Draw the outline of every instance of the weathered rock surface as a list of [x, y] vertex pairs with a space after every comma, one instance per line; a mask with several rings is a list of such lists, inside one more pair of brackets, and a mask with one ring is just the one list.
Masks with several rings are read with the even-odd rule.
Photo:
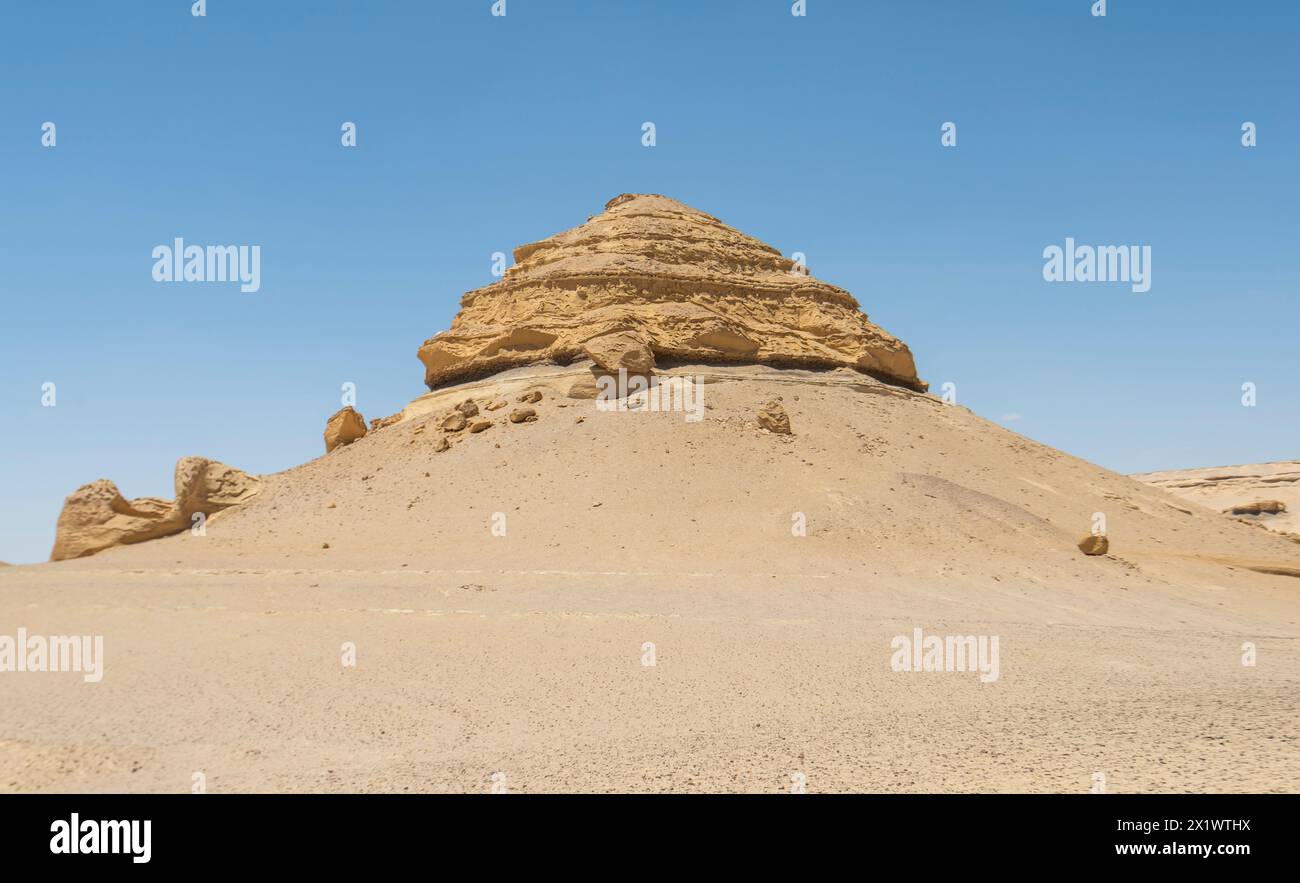
[[621, 368], [629, 374], [644, 375], [651, 373], [655, 365], [654, 355], [648, 340], [639, 333], [621, 331], [596, 337], [583, 343], [583, 353], [601, 368], [616, 374]]
[[1235, 505], [1224, 510], [1225, 514], [1257, 516], [1261, 515], [1275, 515], [1285, 513], [1288, 509], [1284, 502], [1276, 500], [1259, 500], [1254, 502]]
[[179, 532], [192, 526], [195, 512], [210, 515], [251, 499], [260, 491], [260, 479], [222, 463], [199, 457], [185, 457], [177, 462], [174, 479], [175, 500], [147, 497], [126, 501], [112, 480], [102, 479], [80, 487], [66, 498], [56, 529], [56, 536], [51, 561], [88, 556], [113, 546], [137, 543]]
[[781, 404], [775, 401], [770, 401], [757, 413], [757, 422], [760, 427], [776, 434], [792, 434], [791, 426], [788, 415]]
[[464, 414], [457, 410], [455, 410], [445, 416], [440, 423], [441, 428], [445, 431], [450, 432], [458, 432], [465, 429], [467, 422]]
[[260, 492], [260, 479], [231, 466], [204, 458], [191, 456], [180, 459], [176, 466], [174, 483], [176, 491], [175, 503], [187, 521], [196, 511], [210, 514], [247, 501]]
[[566, 397], [574, 399], [596, 399], [601, 392], [594, 376], [583, 376], [573, 381], [566, 392]]
[[[1166, 490], [1178, 496], [1228, 515], [1253, 521], [1271, 530], [1290, 535], [1300, 534], [1300, 461], [1293, 460], [1267, 463], [1153, 472], [1130, 476], [1140, 481]], [[1250, 511], [1258, 505], [1258, 511]]]
[[324, 441], [327, 454], [338, 447], [349, 444], [366, 435], [367, 431], [364, 417], [351, 406], [345, 406], [330, 417], [324, 431]]
[[516, 408], [510, 413], [509, 417], [510, 423], [516, 423], [531, 422], [537, 420], [537, 415], [535, 409], [531, 408]]
[[376, 431], [397, 423], [401, 421], [402, 417], [401, 411], [381, 418], [375, 418], [370, 421], [370, 432]]
[[1086, 555], [1093, 556], [1105, 555], [1108, 551], [1109, 547], [1108, 537], [1090, 533], [1082, 538], [1077, 544], [1078, 548]]
[[426, 341], [419, 351], [430, 388], [541, 361], [565, 364], [587, 356], [608, 370], [621, 366], [649, 370], [657, 359], [683, 359], [703, 363], [764, 363], [794, 367], [849, 367], [913, 389], [924, 390], [908, 346], [870, 322], [850, 293], [806, 275], [774, 248], [732, 229], [715, 218], [664, 196], [626, 194], [609, 201], [605, 211], [581, 226], [514, 250], [515, 263], [502, 280], [465, 294], [451, 328]]

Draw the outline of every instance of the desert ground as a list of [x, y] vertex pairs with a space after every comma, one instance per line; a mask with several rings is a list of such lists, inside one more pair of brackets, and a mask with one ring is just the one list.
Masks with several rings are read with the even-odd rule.
[[[398, 421], [304, 465], [264, 477], [257, 497], [211, 517], [206, 528], [62, 562], [0, 568], [0, 632], [104, 635], [104, 678], [87, 684], [79, 673], [6, 673], [0, 683], [0, 791], [188, 791], [201, 771], [210, 791], [570, 792], [786, 792], [803, 780], [809, 792], [1089, 792], [1102, 774], [1109, 792], [1292, 792], [1300, 790], [1300, 544], [1026, 439], [953, 404], [849, 370], [663, 365], [661, 374], [704, 378], [702, 421], [677, 412], [600, 411], [591, 397], [588, 367], [524, 366], [417, 398]], [[894, 672], [890, 640], [920, 627], [928, 634], [998, 636], [1001, 676], [989, 683], [970, 672]], [[486, 429], [436, 451], [440, 418], [461, 400], [509, 402]], [[774, 399], [789, 413], [792, 435], [761, 430], [754, 415]], [[1075, 545], [1104, 513], [1110, 552], [1087, 557]], [[534, 422], [511, 423], [505, 416], [527, 390], [541, 393]], [[355, 645], [356, 666], [342, 664], [345, 644]], [[1245, 643], [1256, 646], [1256, 664], [1242, 664]]]

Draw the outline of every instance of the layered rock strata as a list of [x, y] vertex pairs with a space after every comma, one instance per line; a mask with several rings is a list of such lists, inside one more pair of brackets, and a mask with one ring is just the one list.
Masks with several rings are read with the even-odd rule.
[[430, 389], [531, 363], [565, 364], [588, 358], [605, 370], [648, 374], [659, 360], [682, 360], [700, 363], [759, 363], [785, 367], [826, 368], [848, 367], [911, 389], [925, 390], [907, 345], [869, 321], [849, 292], [818, 280], [774, 248], [737, 231], [713, 217], [662, 195], [625, 194], [610, 201], [603, 212], [580, 226], [514, 250], [515, 264], [500, 281], [465, 294], [451, 328], [427, 340], [418, 352]]

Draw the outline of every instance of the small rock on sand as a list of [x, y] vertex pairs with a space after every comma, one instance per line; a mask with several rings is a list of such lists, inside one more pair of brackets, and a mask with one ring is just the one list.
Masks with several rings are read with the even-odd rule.
[[1284, 502], [1276, 500], [1261, 500], [1253, 502], [1235, 505], [1224, 510], [1224, 514], [1239, 515], [1273, 515], [1285, 513], [1288, 509]]
[[1107, 537], [1090, 533], [1082, 538], [1077, 544], [1079, 549], [1086, 555], [1094, 556], [1103, 555], [1108, 552], [1109, 544]]
[[350, 405], [339, 410], [328, 419], [324, 434], [324, 441], [327, 454], [340, 446], [344, 446], [362, 437], [367, 433], [365, 418]]
[[789, 418], [781, 404], [776, 401], [770, 401], [758, 412], [757, 421], [759, 426], [775, 434], [792, 434]]

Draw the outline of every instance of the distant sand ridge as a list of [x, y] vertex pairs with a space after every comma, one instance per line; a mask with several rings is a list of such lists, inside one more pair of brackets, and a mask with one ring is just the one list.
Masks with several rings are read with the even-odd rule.
[[1293, 535], [1300, 539], [1300, 461], [1293, 460], [1267, 463], [1162, 471], [1132, 475], [1135, 479], [1166, 490], [1185, 499], [1276, 531]]

